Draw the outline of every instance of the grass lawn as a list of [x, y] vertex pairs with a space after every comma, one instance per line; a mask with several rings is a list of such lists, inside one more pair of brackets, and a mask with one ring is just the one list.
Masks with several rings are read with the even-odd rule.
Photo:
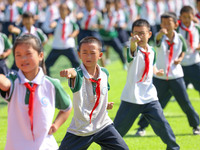
[[[189, 125], [186, 117], [178, 105], [176, 101], [171, 100], [168, 104], [166, 108], [164, 109], [164, 113], [176, 136], [177, 142], [180, 146], [182, 150], [200, 150], [200, 136], [194, 136], [192, 133], [192, 129]], [[110, 74], [109, 80], [111, 88], [109, 92], [109, 101], [114, 103], [114, 108], [108, 111], [110, 117], [113, 120], [120, 104], [120, 96], [126, 81], [126, 71], [124, 71], [122, 65], [120, 61], [112, 61], [112, 63], [106, 67]], [[166, 149], [166, 145], [161, 141], [159, 137], [157, 137], [150, 126], [146, 130], [146, 137], [138, 137], [134, 136], [135, 132], [138, 127], [137, 125], [138, 119], [137, 119], [127, 134], [124, 138], [125, 141], [131, 150], [162, 150]], [[5, 145], [6, 140], [7, 120], [7, 105], [4, 101], [0, 100], [0, 150], [3, 150]], [[67, 84], [66, 79], [59, 77], [59, 71], [70, 66], [68, 61], [65, 57], [61, 57], [51, 69], [52, 76], [60, 79], [62, 84], [66, 90], [67, 93], [72, 97], [72, 93], [69, 88]], [[199, 93], [192, 89], [188, 89], [188, 92], [191, 102], [198, 114], [200, 114], [200, 100]], [[54, 135], [59, 145], [63, 138], [70, 123], [73, 115], [73, 111], [69, 118]], [[93, 143], [89, 148], [89, 150], [97, 150], [101, 148], [97, 144]], [[115, 53], [111, 52], [112, 60], [113, 60], [117, 57]], [[58, 112], [56, 109], [56, 114]]]

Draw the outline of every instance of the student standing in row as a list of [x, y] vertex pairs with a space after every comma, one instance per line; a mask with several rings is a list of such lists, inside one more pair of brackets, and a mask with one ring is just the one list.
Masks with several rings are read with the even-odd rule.
[[82, 13], [82, 17], [77, 19], [80, 19], [80, 32], [78, 36], [78, 44], [84, 37], [89, 36], [93, 36], [101, 40], [102, 41], [101, 37], [99, 33], [99, 29], [102, 28], [102, 16], [101, 12], [96, 9], [95, 10], [94, 0], [84, 0], [85, 4], [85, 8], [83, 12]]
[[[41, 149], [45, 149], [58, 150], [58, 147], [57, 143], [52, 134], [66, 121], [71, 111], [71, 102], [70, 98], [64, 90], [60, 84], [59, 80], [51, 78], [45, 75], [44, 60], [44, 56], [43, 49], [41, 43], [38, 38], [33, 35], [29, 34], [24, 34], [26, 35], [19, 36], [16, 40], [13, 48], [16, 64], [19, 69], [18, 73], [11, 73], [7, 76], [0, 74], [0, 92], [1, 96], [5, 98], [8, 103], [8, 121], [7, 138], [6, 143], [5, 150], [22, 150], [33, 149], [37, 150]], [[61, 109], [60, 110], [54, 122], [52, 123], [54, 116], [55, 108]]]
[[59, 7], [60, 17], [57, 22], [52, 22], [51, 27], [54, 28], [55, 28], [54, 37], [52, 45], [52, 49], [50, 53], [45, 62], [47, 69], [47, 74], [50, 75], [50, 67], [53, 66], [57, 59], [62, 55], [68, 57], [73, 67], [75, 68], [79, 66], [79, 59], [76, 51], [75, 50], [75, 38], [79, 33], [79, 28], [77, 24], [71, 21], [69, 16], [71, 12], [69, 8], [66, 3], [62, 3]]
[[43, 46], [44, 44], [45, 46], [45, 42], [46, 43], [48, 39], [46, 35], [40, 28], [36, 28], [34, 25], [35, 21], [34, 19], [34, 15], [30, 12], [24, 12], [22, 16], [22, 25], [24, 25], [20, 28], [16, 27], [12, 25], [9, 26], [9, 30], [10, 32], [15, 34], [17, 35], [28, 34], [32, 34], [39, 38]]
[[19, 24], [21, 20], [22, 9], [19, 7], [18, 6], [16, 0], [8, 0], [8, 3], [5, 8], [4, 15], [3, 29], [2, 32], [6, 34], [8, 37], [12, 34], [12, 42], [13, 44], [16, 37], [15, 34], [14, 34], [10, 32], [8, 28], [10, 24], [11, 25], [16, 26], [16, 28]]
[[191, 6], [185, 6], [181, 9], [180, 14], [180, 23], [178, 28], [177, 31], [185, 38], [187, 45], [188, 48], [186, 52], [183, 60], [181, 63], [183, 70], [184, 74], [184, 78], [186, 85], [186, 86], [190, 83], [192, 83], [195, 89], [199, 92], [200, 92], [200, 77], [199, 79], [200, 71], [200, 57], [199, 53], [200, 49], [200, 27], [197, 23], [196, 25], [193, 21], [194, 19], [194, 14], [193, 10]]
[[43, 24], [42, 25], [42, 29], [48, 37], [51, 35], [53, 35], [54, 31], [54, 28], [51, 28], [50, 26], [53, 21], [58, 20], [58, 19], [60, 16], [58, 6], [56, 2], [54, 1], [56, 0], [47, 0], [47, 4], [48, 4], [45, 11], [45, 20]]
[[9, 71], [9, 70], [6, 64], [6, 58], [11, 54], [12, 50], [11, 51], [12, 45], [7, 36], [4, 34], [0, 32], [0, 74], [2, 74], [6, 75]]
[[71, 89], [73, 93], [73, 101], [74, 115], [71, 123], [64, 138], [61, 143], [59, 150], [68, 150], [87, 149], [94, 141], [98, 144], [104, 149], [124, 150], [128, 150], [128, 146], [126, 144], [123, 139], [114, 127], [111, 119], [109, 118], [107, 110], [108, 102], [108, 91], [110, 87], [108, 81], [108, 71], [104, 68], [100, 67], [97, 63], [102, 56], [102, 46], [101, 41], [94, 37], [86, 37], [80, 41], [79, 50], [79, 56], [83, 63], [82, 62], [81, 66], [75, 69], [74, 68], [66, 69], [60, 72], [61, 77], [65, 77], [69, 79], [69, 84]]
[[158, 70], [153, 66], [156, 60], [155, 56], [156, 56], [155, 50], [150, 46], [148, 45], [148, 41], [153, 33], [150, 30], [150, 24], [146, 20], [140, 19], [134, 22], [132, 26], [132, 37], [130, 41], [130, 47], [127, 51], [127, 57], [129, 64], [127, 79], [127, 81], [121, 96], [121, 103], [115, 118], [114, 121], [114, 125], [123, 138], [129, 130], [140, 113], [142, 113], [148, 120], [152, 127], [154, 131], [162, 140], [167, 146], [167, 150], [179, 150], [180, 148], [178, 144], [176, 143], [175, 136], [168, 122], [165, 118], [162, 108], [158, 100], [157, 93], [156, 89], [152, 82], [153, 72], [158, 76], [163, 75], [163, 70]]
[[[45, 44], [47, 41], [48, 40], [46, 35], [45, 35], [41, 29], [35, 27], [34, 24], [35, 23], [34, 16], [31, 12], [25, 12], [24, 14], [23, 12], [22, 18], [22, 22], [23, 26], [21, 28], [17, 27], [13, 26], [15, 25], [10, 25], [9, 27], [9, 31], [14, 34], [16, 35], [31, 34], [32, 34], [39, 38], [41, 43], [43, 44], [41, 45], [45, 45]], [[12, 64], [12, 69], [14, 70], [18, 70], [17, 65], [16, 67], [15, 61], [13, 65]]]
[[126, 71], [127, 68], [126, 63], [126, 61], [123, 54], [123, 46], [118, 37], [118, 34], [115, 28], [115, 26], [117, 21], [116, 14], [115, 16], [113, 9], [112, 11], [112, 7], [113, 3], [112, 0], [106, 0], [106, 10], [103, 14], [103, 27], [100, 31], [100, 33], [102, 37], [104, 44], [108, 46], [112, 46], [113, 48], [118, 54], [120, 58], [123, 65], [123, 67]]
[[[157, 90], [158, 94], [158, 98], [162, 108], [166, 108], [165, 107], [170, 99], [166, 99], [166, 96], [171, 92], [186, 115], [190, 126], [193, 128], [193, 134], [200, 134], [199, 121], [199, 116], [195, 111], [189, 99], [183, 77], [184, 76], [182, 68], [180, 64], [184, 57], [184, 53], [186, 52], [187, 46], [185, 41], [181, 34], [178, 34], [175, 30], [178, 26], [177, 19], [175, 13], [166, 13], [161, 15], [161, 30], [157, 33], [156, 38], [156, 44], [157, 60], [155, 65], [159, 69], [164, 69], [164, 75], [160, 76], [154, 75], [153, 82]], [[144, 129], [148, 126], [148, 122], [143, 115], [138, 123], [140, 127], [136, 134], [141, 136], [145, 134]]]

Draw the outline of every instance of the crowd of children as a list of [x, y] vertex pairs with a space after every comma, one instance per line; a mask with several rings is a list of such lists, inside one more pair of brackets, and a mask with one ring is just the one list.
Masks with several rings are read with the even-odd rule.
[[[66, 134], [60, 145], [59, 150], [87, 149], [94, 142], [100, 145], [102, 149], [129, 149], [122, 137], [128, 132], [138, 115], [142, 114], [138, 123], [139, 127], [136, 135], [144, 136], [146, 127], [150, 124], [155, 132], [167, 146], [168, 150], [179, 150], [180, 148], [176, 141], [175, 135], [163, 113], [163, 109], [173, 95], [187, 117], [189, 124], [193, 129], [193, 135], [200, 135], [199, 118], [190, 101], [187, 92], [187, 87], [190, 82], [199, 93], [200, 91], [200, 27], [199, 23], [200, 17], [200, 0], [127, 0], [34, 0], [0, 0], [0, 22], [2, 26], [0, 34], [0, 94], [8, 103], [8, 126], [6, 146], [5, 150], [16, 149], [26, 149], [31, 147], [35, 149], [58, 149], [58, 145], [52, 135], [67, 119], [71, 111], [72, 105], [70, 98], [63, 88], [58, 80], [50, 77], [50, 68], [61, 55], [65, 55], [71, 62], [73, 68], [67, 65], [65, 70], [60, 71], [60, 76], [69, 79], [69, 86], [73, 94], [73, 103], [74, 115]], [[108, 101], [108, 92], [110, 88], [108, 81], [109, 73], [105, 68], [98, 65], [98, 61], [102, 59], [104, 51], [108, 52], [110, 46], [117, 52], [123, 64], [123, 68], [128, 70], [126, 83], [121, 95], [121, 103], [113, 122], [109, 117], [106, 109], [112, 109], [113, 103]], [[50, 45], [52, 49], [45, 62], [43, 47], [51, 36], [54, 40]], [[15, 61], [11, 69], [6, 66], [6, 58], [12, 53], [12, 48]], [[52, 124], [55, 108], [61, 109]], [[128, 47], [126, 57], [123, 52], [124, 47]], [[20, 139], [15, 140], [16, 134]], [[102, 66], [106, 63], [102, 61]]]
[[[160, 15], [164, 12], [175, 12], [177, 16], [179, 16], [180, 8], [185, 5], [189, 5], [196, 10], [195, 0], [185, 0], [181, 1], [175, 0], [141, 0], [143, 1], [135, 0], [74, 0], [76, 1], [68, 0], [0, 0], [0, 31], [8, 36], [12, 35], [12, 43], [14, 43], [16, 36], [24, 32], [30, 33], [37, 32], [32, 30], [42, 31], [39, 36], [46, 42], [46, 36], [55, 38], [62, 37], [62, 32], [60, 31], [54, 34], [56, 27], [51, 27], [51, 23], [59, 20], [61, 15], [59, 12], [59, 5], [64, 2], [67, 6], [69, 11], [67, 15], [70, 22], [76, 23], [79, 27], [79, 33], [73, 37], [79, 43], [81, 39], [87, 36], [94, 36], [101, 40], [103, 44], [103, 51], [106, 51], [106, 58], [102, 57], [101, 62], [102, 66], [104, 66], [110, 62], [109, 53], [109, 48], [112, 47], [118, 54], [122, 62], [124, 69], [127, 69], [123, 47], [127, 46], [131, 30], [131, 25], [135, 20], [139, 18], [147, 20], [150, 24], [153, 35], [150, 40], [153, 41], [154, 36], [160, 28]], [[50, 75], [49, 67], [51, 67], [60, 55], [63, 54], [69, 58], [73, 67], [78, 65], [79, 63], [75, 55], [75, 62], [65, 54], [61, 52], [56, 58], [49, 57], [52, 62], [47, 69], [48, 74]], [[30, 19], [32, 31], [27, 32], [27, 23], [30, 22], [24, 19], [24, 13], [30, 12], [33, 15], [33, 19]], [[61, 49], [66, 51], [70, 51], [72, 47], [74, 52], [71, 53], [77, 53], [76, 48], [79, 48], [71, 45], [70, 48], [68, 46], [59, 48], [53, 47], [53, 49]], [[198, 10], [194, 12], [197, 14], [196, 21], [198, 21]], [[12, 68], [17, 69], [14, 63]], [[66, 27], [66, 32], [71, 32]], [[69, 43], [69, 38], [67, 41], [65, 44]], [[54, 44], [59, 40], [55, 40]], [[16, 27], [14, 29], [10, 27]]]

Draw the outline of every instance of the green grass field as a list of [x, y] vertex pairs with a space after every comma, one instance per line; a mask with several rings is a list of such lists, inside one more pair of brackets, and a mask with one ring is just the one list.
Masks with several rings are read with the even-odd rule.
[[[171, 100], [168, 104], [166, 108], [164, 109], [164, 113], [176, 136], [177, 142], [180, 146], [182, 150], [200, 150], [200, 136], [194, 136], [192, 133], [192, 129], [189, 125], [187, 119], [185, 115], [180, 108], [176, 101]], [[115, 53], [112, 50], [111, 53], [112, 63], [106, 67], [109, 71], [110, 75], [109, 81], [111, 88], [109, 92], [109, 101], [114, 103], [114, 108], [108, 111], [110, 117], [113, 120], [120, 104], [120, 96], [126, 81], [126, 71], [124, 71], [122, 65], [120, 61], [115, 60], [117, 57]], [[138, 137], [134, 136], [135, 132], [138, 127], [137, 125], [138, 119], [137, 119], [127, 134], [124, 138], [125, 141], [131, 150], [162, 150], [166, 149], [166, 145], [161, 141], [159, 137], [157, 137], [150, 126], [146, 130], [146, 137]], [[7, 105], [1, 98], [0, 103], [0, 150], [3, 150], [5, 145], [6, 140], [7, 120]], [[70, 66], [68, 59], [62, 56], [51, 69], [51, 74], [52, 76], [60, 79], [63, 86], [68, 94], [72, 97], [72, 93], [69, 88], [67, 84], [66, 79], [59, 77], [59, 71]], [[198, 92], [192, 89], [188, 89], [188, 92], [191, 102], [198, 114], [200, 114], [200, 97]], [[73, 111], [69, 118], [54, 135], [59, 145], [62, 140], [71, 121], [73, 115]], [[93, 143], [89, 148], [89, 150], [97, 150], [101, 148], [97, 144]], [[10, 57], [8, 61], [12, 61], [12, 57]], [[55, 116], [58, 111], [57, 109]], [[47, 52], [46, 56], [49, 53]]]

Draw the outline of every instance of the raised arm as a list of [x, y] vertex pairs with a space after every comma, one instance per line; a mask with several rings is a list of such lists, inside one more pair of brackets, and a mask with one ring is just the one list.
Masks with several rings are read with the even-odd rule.
[[71, 68], [67, 69], [60, 71], [60, 76], [62, 77], [66, 77], [67, 79], [71, 78], [75, 78], [77, 75], [77, 74], [74, 68]]
[[65, 78], [70, 79], [71, 77], [72, 80], [71, 81], [73, 86], [74, 86], [74, 82], [77, 75], [77, 73], [74, 68], [70, 68], [68, 69], [67, 69], [60, 71], [60, 76], [63, 77], [67, 77]]
[[12, 50], [10, 49], [8, 49], [8, 50], [4, 52], [1, 54], [0, 55], [0, 59], [3, 59], [7, 57], [11, 54]]
[[157, 35], [156, 38], [156, 42], [160, 41], [162, 38], [164, 34], [165, 36], [168, 32], [167, 33], [167, 29], [164, 28], [160, 29], [160, 30]]
[[137, 35], [133, 35], [131, 38], [130, 42], [130, 46], [131, 54], [133, 55], [137, 48], [137, 44], [138, 46], [137, 42], [141, 41], [140, 37]]
[[0, 74], [0, 88], [1, 90], [6, 92], [10, 90], [11, 85], [11, 81], [3, 74]]
[[21, 31], [21, 30], [13, 25], [9, 25], [8, 29], [9, 31], [9, 32], [19, 35]]
[[50, 23], [50, 28], [55, 28], [57, 26], [57, 22], [55, 21], [54, 21]]

